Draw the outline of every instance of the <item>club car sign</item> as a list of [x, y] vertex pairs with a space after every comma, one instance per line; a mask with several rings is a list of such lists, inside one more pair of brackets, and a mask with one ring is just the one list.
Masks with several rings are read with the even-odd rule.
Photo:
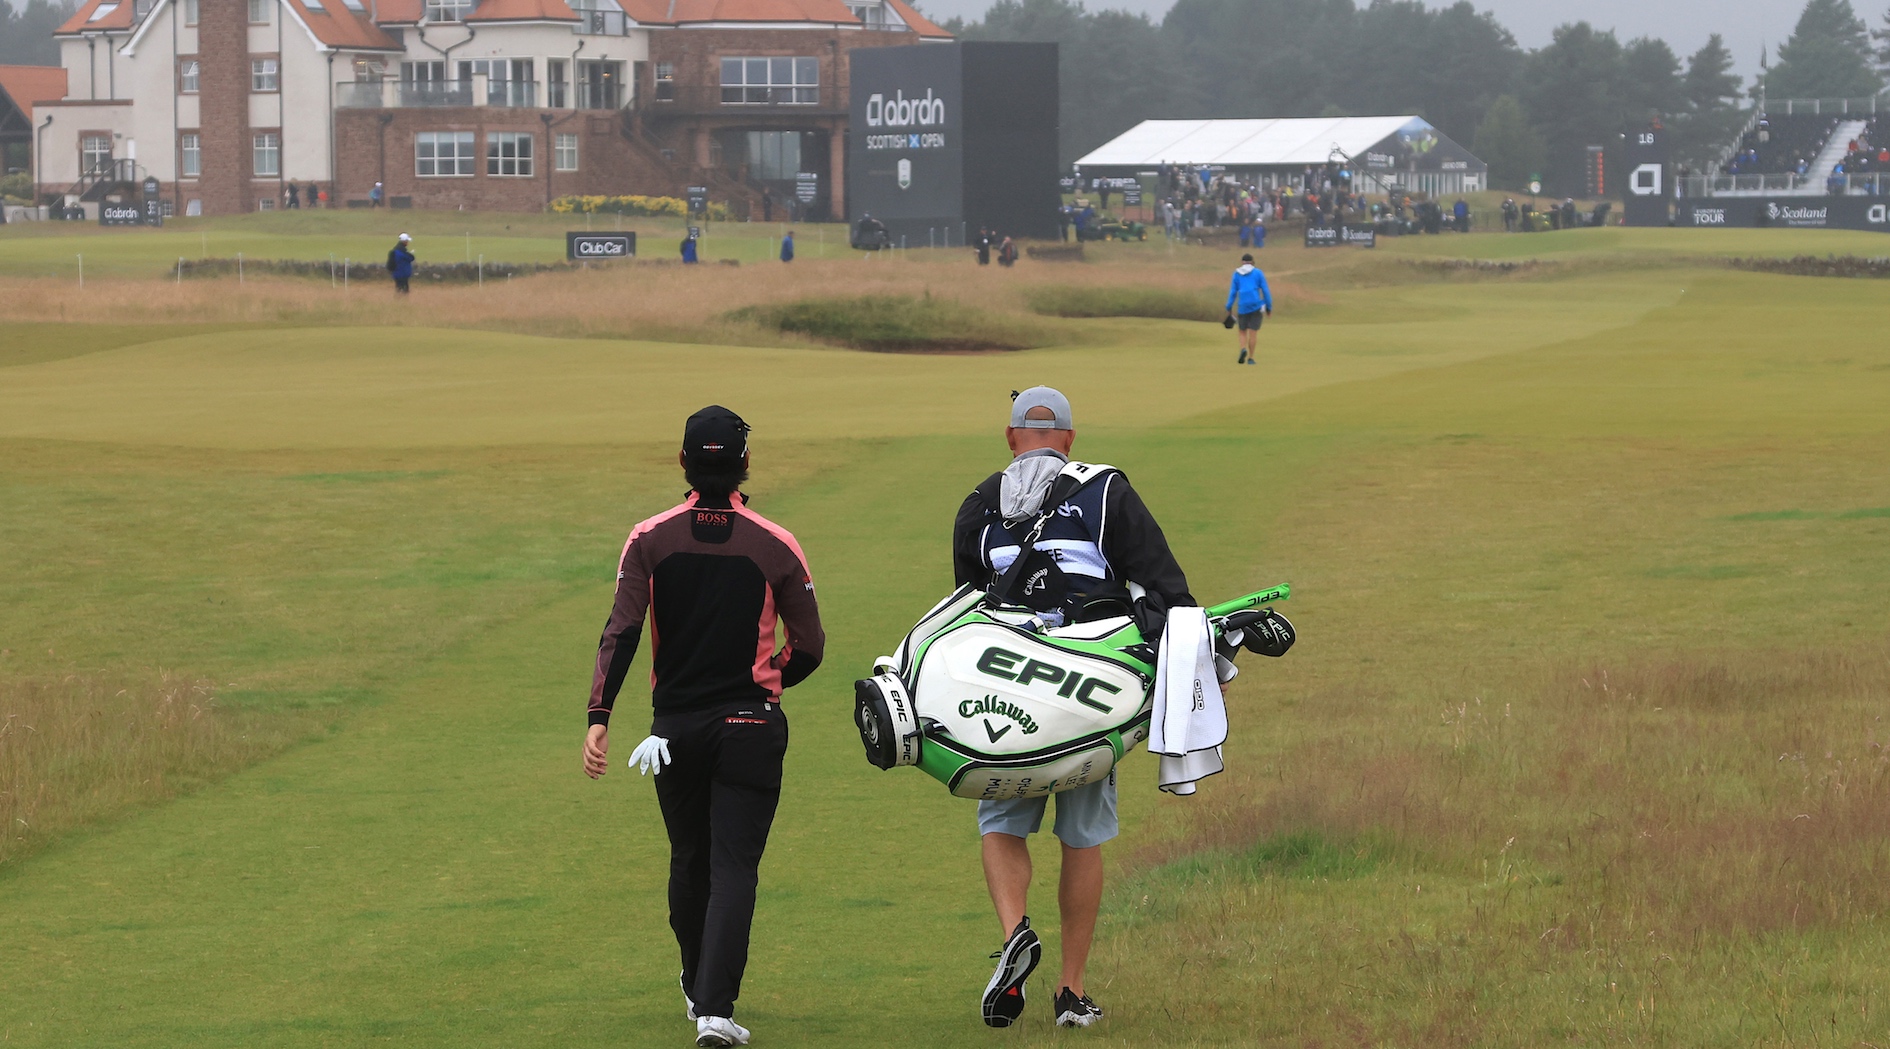
[[636, 234], [632, 232], [604, 233], [580, 232], [567, 232], [567, 259], [572, 261], [609, 260], [630, 258], [636, 255]]

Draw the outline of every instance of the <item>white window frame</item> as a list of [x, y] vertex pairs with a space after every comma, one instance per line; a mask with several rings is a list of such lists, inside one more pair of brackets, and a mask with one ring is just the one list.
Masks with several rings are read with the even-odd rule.
[[185, 133], [180, 136], [180, 168], [179, 177], [185, 179], [195, 179], [201, 176], [201, 137], [199, 133]]
[[462, 23], [473, 10], [473, 0], [425, 0], [425, 22], [430, 23]]
[[180, 63], [179, 90], [180, 94], [196, 94], [200, 92], [201, 70], [200, 59], [187, 59]]
[[248, 0], [248, 10], [249, 24], [256, 25], [266, 25], [272, 23], [275, 0]]
[[280, 89], [280, 63], [278, 58], [253, 58], [251, 62], [251, 93], [277, 93]]
[[558, 172], [575, 172], [579, 170], [579, 136], [575, 133], [557, 132], [554, 141], [554, 170]]
[[[422, 178], [442, 178], [473, 177], [477, 160], [475, 133], [468, 131], [434, 131], [415, 133], [415, 175]], [[439, 149], [443, 144], [453, 147], [443, 156]], [[449, 165], [453, 170], [440, 171], [441, 165]]]
[[819, 58], [810, 56], [722, 56], [720, 60], [721, 103], [725, 105], [817, 105], [819, 100]]
[[256, 132], [252, 138], [252, 165], [254, 178], [278, 178], [281, 173], [281, 132]]
[[534, 177], [534, 135], [529, 132], [507, 132], [487, 132], [486, 173], [489, 177], [522, 178]]
[[199, 18], [199, 8], [200, 0], [183, 0], [184, 17], [186, 26], [194, 26], [198, 24]]
[[[81, 174], [89, 173], [109, 164], [115, 159], [113, 139], [110, 134], [94, 133], [81, 135]], [[102, 150], [94, 147], [96, 143], [103, 143]]]

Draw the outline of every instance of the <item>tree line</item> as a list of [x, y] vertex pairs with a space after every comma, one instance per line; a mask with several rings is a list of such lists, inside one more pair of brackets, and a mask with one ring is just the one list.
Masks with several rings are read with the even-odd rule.
[[59, 50], [52, 34], [77, 9], [74, 0], [22, 0], [18, 3], [0, 0], [0, 65], [59, 65]]
[[1435, 8], [1413, 0], [1181, 0], [1159, 21], [1117, 10], [1090, 11], [1078, 0], [999, 0], [977, 21], [952, 20], [944, 27], [966, 40], [1057, 42], [1060, 46], [1061, 157], [1065, 164], [1148, 118], [1279, 117], [1417, 114], [1488, 162], [1494, 186], [1517, 189], [1540, 173], [1551, 193], [1579, 193], [1584, 183], [1587, 145], [1602, 145], [1615, 155], [1623, 134], [1658, 120], [1668, 129], [1678, 161], [1698, 166], [1714, 161], [1746, 123], [1758, 98], [1868, 97], [1883, 91], [1890, 68], [1890, 10], [1873, 33], [1847, 0], [1808, 0], [1792, 36], [1751, 83], [1733, 73], [1734, 60], [1718, 33], [1684, 59], [1662, 40], [1643, 36], [1625, 41], [1584, 21], [1562, 25], [1545, 47], [1525, 50], [1491, 13], [1480, 13], [1466, 0]]

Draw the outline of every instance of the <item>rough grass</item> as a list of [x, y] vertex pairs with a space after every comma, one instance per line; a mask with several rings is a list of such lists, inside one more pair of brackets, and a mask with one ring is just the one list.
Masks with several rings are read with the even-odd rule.
[[161, 671], [116, 684], [90, 673], [40, 679], [0, 675], [0, 825], [0, 867], [5, 867], [71, 829], [117, 814], [128, 807], [165, 799], [200, 786], [282, 748], [305, 727], [288, 718], [263, 719], [220, 709], [211, 683]]
[[909, 352], [969, 352], [1022, 349], [1051, 342], [1055, 337], [1046, 329], [976, 309], [954, 299], [936, 298], [927, 293], [923, 297], [874, 295], [845, 298], [811, 298], [783, 304], [745, 308], [729, 314], [730, 319], [757, 323], [766, 329], [811, 337], [826, 342], [865, 350]]
[[1033, 312], [1048, 316], [1079, 318], [1135, 317], [1212, 322], [1220, 321], [1222, 314], [1210, 293], [1198, 288], [1191, 291], [1122, 286], [1084, 287], [1048, 285], [1031, 288], [1024, 296]]
[[[1032, 322], [1060, 332], [1121, 334], [1041, 352], [962, 357], [530, 341], [412, 329], [458, 323], [551, 325], [562, 308], [628, 331], [667, 318], [683, 332], [740, 305], [700, 273], [642, 286], [593, 273], [489, 295], [291, 299], [264, 285], [189, 301], [212, 318], [240, 319], [248, 296], [351, 320], [345, 342], [256, 315], [266, 338], [192, 329], [149, 347], [132, 328], [0, 330], [0, 500], [3, 678], [55, 682], [54, 657], [129, 681], [147, 664], [218, 683], [218, 709], [286, 717], [320, 709], [336, 731], [180, 802], [155, 805], [13, 863], [0, 893], [0, 1035], [19, 1045], [586, 1044], [684, 1039], [662, 906], [666, 848], [648, 782], [620, 766], [642, 729], [626, 689], [611, 776], [592, 784], [574, 769], [589, 662], [625, 530], [675, 500], [674, 425], [713, 399], [756, 419], [756, 508], [795, 530], [814, 565], [829, 632], [828, 666], [789, 697], [795, 740], [767, 864], [742, 1018], [773, 1046], [879, 1045], [886, 1001], [903, 1003], [902, 1041], [941, 1048], [990, 1039], [972, 1011], [998, 935], [980, 879], [971, 809], [919, 775], [867, 768], [847, 717], [850, 679], [950, 584], [943, 532], [965, 489], [1001, 462], [1002, 391], [1040, 380], [1070, 388], [1085, 419], [1079, 454], [1129, 471], [1205, 600], [1289, 578], [1301, 643], [1285, 660], [1247, 660], [1232, 687], [1230, 769], [1189, 800], [1157, 797], [1144, 755], [1122, 768], [1124, 826], [1090, 984], [1110, 1018], [1084, 1040], [1112, 1046], [1879, 1045], [1890, 983], [1884, 775], [1890, 528], [1890, 349], [1869, 340], [1806, 342], [1805, 330], [1868, 331], [1890, 302], [1882, 281], [1802, 281], [1704, 266], [1544, 267], [1527, 280], [1442, 282], [1403, 265], [1405, 283], [1359, 291], [1341, 251], [1314, 258], [1266, 249], [1327, 303], [1267, 325], [1262, 368], [1234, 369], [1218, 329], [1143, 319]], [[792, 303], [838, 278], [859, 294], [946, 298], [1022, 317], [1034, 273], [984, 273], [963, 260], [741, 269], [758, 303]], [[1056, 964], [1055, 843], [1040, 839], [1032, 911], [1049, 947], [1017, 1045], [1068, 1045], [1042, 1008]], [[1224, 270], [1152, 249], [1136, 265], [1085, 264], [1085, 280], [1224, 295]], [[1648, 230], [1607, 250], [1705, 242]], [[1495, 237], [1446, 239], [1453, 252], [1511, 251]], [[101, 353], [89, 361], [38, 344], [64, 338]], [[124, 286], [156, 313], [169, 287]]]

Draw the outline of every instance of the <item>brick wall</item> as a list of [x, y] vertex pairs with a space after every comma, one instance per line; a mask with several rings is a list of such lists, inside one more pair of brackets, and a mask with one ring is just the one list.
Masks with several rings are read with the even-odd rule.
[[237, 214], [255, 210], [256, 191], [252, 180], [253, 162], [248, 100], [250, 84], [247, 0], [199, 0], [198, 51], [201, 64], [199, 97], [202, 170], [196, 187], [206, 215]]
[[[522, 211], [542, 210], [549, 196], [638, 194], [677, 195], [687, 183], [651, 150], [628, 142], [620, 132], [621, 120], [616, 112], [471, 107], [385, 110], [339, 110], [336, 114], [337, 178], [330, 192], [338, 207], [350, 200], [366, 200], [374, 182], [383, 181], [387, 197], [411, 197], [416, 208]], [[474, 175], [455, 177], [422, 177], [416, 174], [415, 139], [423, 131], [471, 131], [475, 138]], [[485, 159], [488, 132], [529, 132], [534, 138], [533, 176], [489, 176]], [[554, 172], [553, 136], [562, 133], [579, 135], [579, 163], [577, 172]], [[548, 113], [554, 118], [548, 133], [541, 116]]]

